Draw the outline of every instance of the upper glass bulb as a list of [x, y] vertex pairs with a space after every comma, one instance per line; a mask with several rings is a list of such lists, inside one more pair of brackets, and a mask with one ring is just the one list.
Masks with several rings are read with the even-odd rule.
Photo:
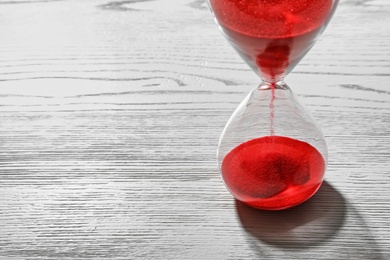
[[225, 36], [247, 64], [266, 82], [277, 82], [282, 80], [298, 63], [310, 49], [314, 44], [318, 36], [322, 33], [334, 12], [338, 0], [209, 0], [209, 5], [221, 30]]

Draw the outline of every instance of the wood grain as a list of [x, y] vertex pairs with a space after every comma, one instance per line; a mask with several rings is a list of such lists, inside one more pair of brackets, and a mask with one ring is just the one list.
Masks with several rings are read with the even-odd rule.
[[315, 197], [301, 206], [283, 212], [264, 212], [251, 209], [234, 200], [222, 184], [216, 167], [216, 152], [219, 136], [230, 115], [247, 93], [259, 83], [257, 76], [241, 61], [219, 32], [204, 0], [188, 0], [110, 1], [106, 0], [20, 1], [0, 1], [0, 169], [0, 259], [292, 259], [390, 259], [390, 226], [389, 221], [390, 199], [390, 91], [388, 85], [390, 78], [389, 2], [379, 0], [345, 0], [341, 2], [333, 20], [317, 44], [286, 80], [320, 124], [328, 142], [330, 159], [325, 183]]

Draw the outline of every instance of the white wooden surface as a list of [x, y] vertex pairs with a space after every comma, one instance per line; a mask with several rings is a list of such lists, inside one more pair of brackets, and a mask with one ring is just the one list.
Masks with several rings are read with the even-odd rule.
[[259, 83], [257, 76], [240, 60], [218, 30], [204, 0], [131, 0], [127, 1], [101, 0], [0, 0], [0, 259], [312, 259], [390, 259], [390, 226], [389, 222], [390, 198], [390, 2], [383, 0], [342, 0], [333, 20], [317, 44], [286, 80], [320, 124], [328, 141], [330, 160], [325, 183], [315, 197], [297, 208], [280, 212], [264, 212], [251, 209], [234, 200], [224, 187], [217, 172], [215, 155], [219, 136], [230, 115], [249, 90]]

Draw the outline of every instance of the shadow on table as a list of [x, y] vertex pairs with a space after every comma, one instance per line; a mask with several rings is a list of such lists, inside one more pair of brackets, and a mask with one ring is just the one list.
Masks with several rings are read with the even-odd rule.
[[236, 201], [236, 210], [244, 230], [250, 234], [251, 245], [263, 255], [265, 251], [274, 253], [277, 248], [281, 249], [279, 253], [285, 254], [289, 251], [294, 253], [316, 251], [322, 243], [327, 247], [327, 251], [339, 259], [344, 256], [348, 259], [383, 259], [375, 241], [363, 219], [352, 205], [348, 204], [339, 192], [325, 181], [318, 192], [308, 201], [294, 208], [281, 211], [267, 211], [257, 210], [246, 205], [240, 201]]

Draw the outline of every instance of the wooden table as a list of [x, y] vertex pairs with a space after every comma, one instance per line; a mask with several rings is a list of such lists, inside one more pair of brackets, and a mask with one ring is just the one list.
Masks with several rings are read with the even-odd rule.
[[142, 1], [78, 0], [0, 0], [0, 257], [5, 260], [20, 259], [390, 259], [390, 226], [389, 222], [390, 198], [390, 3], [383, 0], [342, 0], [332, 22], [317, 44], [286, 80], [321, 126], [329, 145], [329, 165], [323, 186], [313, 198], [301, 206], [281, 212], [265, 212], [249, 208], [234, 200], [222, 183], [216, 166], [216, 151], [220, 134], [234, 109], [259, 80], [231, 48], [218, 30], [204, 0], [146, 0]]

